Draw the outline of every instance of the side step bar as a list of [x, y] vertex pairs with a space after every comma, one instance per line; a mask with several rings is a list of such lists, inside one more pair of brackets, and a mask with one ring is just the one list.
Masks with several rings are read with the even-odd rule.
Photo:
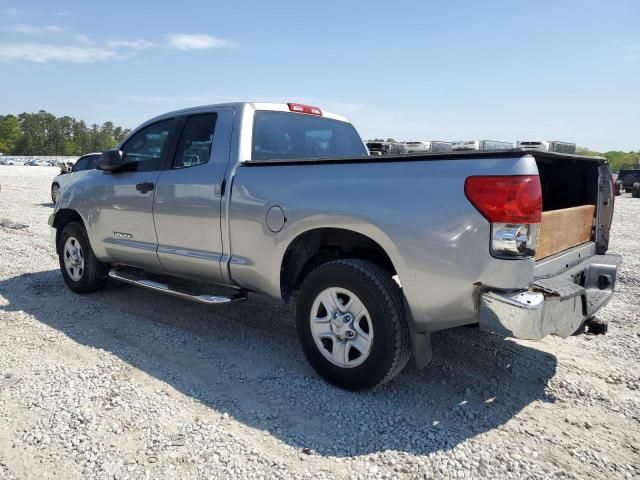
[[241, 301], [247, 298], [245, 291], [240, 291], [236, 294], [228, 296], [219, 296], [207, 294], [195, 294], [171, 288], [169, 285], [159, 282], [147, 279], [137, 277], [126, 272], [116, 269], [111, 269], [108, 274], [110, 278], [130, 284], [138, 286], [184, 299], [190, 300], [209, 305], [214, 305], [230, 303], [236, 301]]

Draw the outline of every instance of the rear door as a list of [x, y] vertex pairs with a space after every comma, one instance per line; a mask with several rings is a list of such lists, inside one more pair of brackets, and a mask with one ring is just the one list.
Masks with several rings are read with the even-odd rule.
[[233, 107], [221, 107], [202, 112], [191, 114], [184, 118], [173, 156], [167, 168], [158, 178], [154, 210], [155, 226], [158, 238], [158, 257], [165, 270], [170, 274], [212, 282], [220, 282], [222, 278], [220, 263], [224, 249], [221, 232], [223, 182], [230, 158], [230, 148], [234, 114]]
[[91, 184], [93, 208], [90, 213], [94, 238], [100, 239], [113, 262], [119, 262], [153, 271], [163, 271], [156, 252], [157, 240], [153, 217], [153, 202], [158, 178], [167, 160], [170, 151], [176, 123], [174, 119], [166, 119], [144, 127], [132, 136], [121, 148], [125, 155], [125, 168], [116, 172], [102, 171]]

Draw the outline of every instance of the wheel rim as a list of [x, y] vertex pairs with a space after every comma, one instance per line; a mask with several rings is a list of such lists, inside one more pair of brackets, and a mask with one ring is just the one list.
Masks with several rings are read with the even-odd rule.
[[335, 287], [331, 287], [320, 292], [313, 303], [310, 315], [310, 324], [312, 336], [317, 347], [324, 357], [334, 365], [344, 368], [352, 368], [362, 364], [370, 356], [374, 333], [372, 322], [368, 311], [360, 299], [352, 292], [346, 289]]
[[58, 197], [58, 191], [59, 187], [56, 185], [55, 184], [52, 188], [52, 199], [54, 203], [57, 203]]
[[64, 247], [63, 254], [65, 269], [70, 278], [75, 281], [79, 281], [81, 279], [84, 272], [84, 257], [82, 248], [78, 240], [74, 237], [69, 237], [66, 241]]

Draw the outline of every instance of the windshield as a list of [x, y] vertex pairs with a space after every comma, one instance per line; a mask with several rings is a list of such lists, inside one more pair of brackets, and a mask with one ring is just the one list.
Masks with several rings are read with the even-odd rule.
[[252, 160], [319, 158], [329, 158], [363, 156], [367, 156], [368, 152], [354, 127], [348, 123], [323, 117], [284, 112], [264, 111], [256, 111], [254, 118], [252, 154]]

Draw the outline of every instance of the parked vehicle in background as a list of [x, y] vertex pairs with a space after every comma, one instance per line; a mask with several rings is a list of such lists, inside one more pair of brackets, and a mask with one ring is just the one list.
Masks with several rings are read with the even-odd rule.
[[405, 153], [409, 154], [414, 153], [425, 153], [431, 151], [431, 146], [430, 142], [414, 141], [406, 141], [401, 143], [403, 143], [405, 147]]
[[371, 155], [388, 155], [390, 152], [390, 144], [387, 142], [380, 142], [370, 141], [366, 143], [366, 145], [368, 150]]
[[[431, 360], [431, 332], [480, 322], [482, 329], [517, 338], [538, 339], [551, 334], [567, 337], [589, 322], [613, 294], [620, 257], [606, 254], [613, 209], [612, 175], [604, 158], [511, 150], [396, 156], [385, 159], [370, 156], [355, 129], [344, 117], [301, 104], [233, 103], [179, 110], [159, 116], [136, 128], [116, 149], [101, 154], [98, 170], [68, 175], [72, 180], [61, 187], [51, 224], [63, 280], [74, 293], [90, 293], [103, 287], [108, 278], [207, 304], [231, 303], [255, 292], [286, 301], [295, 298], [297, 331], [306, 358], [320, 375], [336, 385], [355, 390], [373, 387], [394, 378], [405, 366], [413, 352], [420, 368]], [[211, 294], [210, 284], [223, 285], [234, 292]], [[581, 188], [567, 189], [567, 178], [580, 178]]]
[[549, 142], [545, 141], [517, 141], [516, 146], [520, 148], [532, 150], [546, 151], [550, 151], [550, 146]]
[[576, 154], [576, 144], [568, 142], [556, 141], [517, 141], [517, 148], [530, 149], [544, 151], [550, 151], [560, 153]]
[[442, 141], [423, 141], [393, 142], [382, 142], [368, 141], [366, 145], [371, 155], [398, 155], [414, 153], [446, 152], [451, 150], [451, 143]]
[[451, 145], [452, 151], [476, 151], [480, 150], [480, 142], [476, 140], [471, 141], [453, 141]]
[[499, 150], [507, 150], [513, 148], [513, 142], [496, 141], [490, 140], [480, 140], [480, 150], [484, 151]]
[[405, 144], [401, 142], [390, 142], [389, 145], [389, 154], [394, 155], [402, 155], [407, 153], [407, 148]]
[[452, 146], [451, 142], [439, 141], [430, 141], [431, 146], [430, 151], [430, 152], [434, 153], [441, 152], [447, 152], [452, 150], [451, 146]]
[[509, 142], [486, 140], [475, 140], [471, 141], [455, 141], [451, 143], [451, 151], [483, 151], [500, 150], [513, 149], [513, 143]]
[[406, 154], [414, 153], [425, 153], [442, 152], [446, 152], [451, 150], [451, 143], [442, 141], [407, 141], [402, 143], [404, 146], [404, 151], [399, 154], [408, 153]]
[[567, 142], [557, 141], [550, 141], [550, 151], [559, 153], [576, 154], [576, 144]]
[[90, 153], [81, 157], [67, 170], [68, 165], [63, 163], [61, 166], [61, 173], [54, 178], [51, 188], [51, 198], [54, 205], [58, 203], [58, 196], [60, 188], [76, 177], [80, 172], [84, 172], [95, 169], [98, 163], [100, 157], [100, 153]]
[[640, 181], [640, 169], [621, 169], [618, 174], [618, 179], [622, 181], [622, 186], [627, 193], [632, 192], [633, 184]]
[[616, 197], [617, 196], [621, 195], [622, 189], [622, 182], [619, 178], [619, 177], [617, 173], [613, 173], [612, 175], [612, 179], [614, 187], [614, 192]]

